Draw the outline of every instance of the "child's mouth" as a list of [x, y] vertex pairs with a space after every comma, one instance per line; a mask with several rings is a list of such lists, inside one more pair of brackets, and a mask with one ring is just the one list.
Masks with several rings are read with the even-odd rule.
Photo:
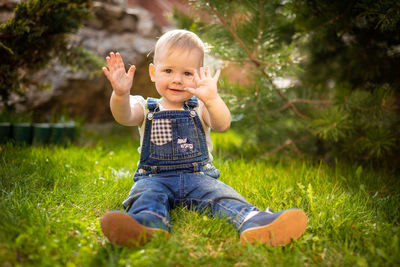
[[180, 89], [169, 88], [169, 90], [173, 91], [174, 92], [181, 92], [184, 90]]

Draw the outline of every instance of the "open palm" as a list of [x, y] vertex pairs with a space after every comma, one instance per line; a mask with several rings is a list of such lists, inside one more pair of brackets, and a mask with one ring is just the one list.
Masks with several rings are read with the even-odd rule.
[[217, 83], [219, 78], [220, 72], [220, 70], [217, 70], [216, 74], [212, 77], [209, 67], [201, 67], [198, 75], [197, 71], [194, 76], [194, 80], [196, 84], [196, 88], [186, 88], [187, 92], [188, 91], [195, 96], [205, 103], [206, 103], [213, 100], [218, 97]]
[[124, 95], [129, 94], [132, 84], [135, 71], [135, 67], [133, 64], [126, 73], [124, 63], [120, 54], [111, 52], [110, 56], [106, 57], [107, 64], [108, 70], [105, 66], [102, 69], [107, 78], [110, 82], [114, 90], [115, 94], [120, 95]]

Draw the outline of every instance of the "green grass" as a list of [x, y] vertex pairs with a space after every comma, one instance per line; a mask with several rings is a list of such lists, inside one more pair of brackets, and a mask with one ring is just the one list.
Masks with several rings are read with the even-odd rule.
[[238, 236], [233, 227], [221, 219], [212, 219], [203, 214], [180, 207], [171, 212], [173, 229], [169, 241], [159, 236], [142, 248], [130, 249], [110, 244], [101, 233], [98, 219], [110, 209], [119, 209], [133, 182], [132, 178], [138, 158], [137, 141], [132, 141], [131, 134], [126, 128], [117, 127], [114, 131], [102, 134], [86, 133], [84, 140], [73, 146], [27, 147], [0, 145], [0, 266], [7, 266], [187, 266], [256, 266], [267, 265], [278, 266], [328, 265], [343, 266], [400, 266], [400, 185], [399, 176], [388, 170], [379, 170], [338, 162], [332, 166], [300, 160], [282, 161], [248, 161], [242, 157], [235, 159], [226, 153], [231, 147], [240, 146], [240, 139], [231, 132], [225, 135], [215, 134], [213, 138], [216, 146], [220, 146], [215, 155], [215, 163], [222, 172], [221, 180], [233, 187], [247, 199], [261, 209], [269, 207], [274, 210], [296, 207], [304, 209], [309, 217], [309, 225], [303, 237], [287, 246], [275, 248], [264, 245], [241, 245]]

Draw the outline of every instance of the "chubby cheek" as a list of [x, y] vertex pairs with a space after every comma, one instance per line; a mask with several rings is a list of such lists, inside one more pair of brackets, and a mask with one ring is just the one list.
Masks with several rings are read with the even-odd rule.
[[161, 88], [160, 89], [168, 86], [169, 83], [168, 80], [164, 79], [160, 79], [156, 80], [156, 84], [155, 82], [157, 88]]

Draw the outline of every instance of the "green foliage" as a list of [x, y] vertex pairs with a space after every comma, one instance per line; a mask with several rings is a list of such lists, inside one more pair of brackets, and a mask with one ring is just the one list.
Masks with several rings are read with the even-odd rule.
[[397, 91], [400, 84], [400, 79], [393, 69], [398, 69], [400, 55], [398, 48], [400, 37], [398, 33], [400, 25], [400, 14], [398, 1], [374, 1], [366, 0], [354, 2], [344, 1], [319, 1], [317, 5], [311, 1], [296, 0], [291, 2], [296, 13], [296, 24], [302, 34], [307, 33], [309, 39], [306, 44], [310, 56], [305, 66], [308, 78], [320, 83], [328, 83], [329, 79], [338, 82], [347, 81], [355, 88], [361, 88], [373, 91], [377, 85], [390, 84]]
[[351, 123], [347, 114], [337, 106], [333, 106], [333, 107], [325, 111], [321, 114], [319, 114], [318, 118], [313, 121], [313, 126], [315, 127], [315, 131], [319, 137], [325, 140], [332, 142], [337, 142], [345, 137], [346, 137], [346, 132], [349, 131]]
[[[304, 1], [296, 0], [291, 3], [296, 13], [295, 26], [309, 39], [303, 45], [309, 56], [301, 65], [305, 72], [299, 76], [303, 83], [309, 85], [311, 90], [316, 90], [320, 89], [330, 91], [335, 105], [344, 112], [351, 123], [347, 129], [342, 131], [332, 128], [331, 131], [341, 132], [342, 136], [331, 145], [333, 150], [345, 152], [346, 156], [362, 159], [385, 159], [389, 161], [397, 160], [399, 140], [398, 136], [399, 108], [397, 102], [399, 98], [400, 79], [394, 70], [399, 68], [400, 53], [397, 51], [400, 44], [400, 37], [398, 33], [400, 25], [400, 11], [398, 1], [359, 1], [355, 2], [341, 1], [319, 1], [317, 5], [310, 1]], [[316, 121], [320, 123], [324, 119], [320, 118]]]
[[[233, 114], [233, 127], [247, 136], [245, 145], [257, 147], [258, 153], [264, 156], [288, 149], [300, 155], [308, 155], [315, 158], [345, 157], [349, 159], [381, 161], [398, 161], [400, 142], [398, 125], [400, 120], [398, 102], [400, 91], [400, 77], [397, 72], [400, 60], [400, 7], [396, 0], [372, 1], [316, 1], [302, 0], [280, 1], [236, 1], [204, 0], [192, 1], [193, 6], [206, 15], [193, 18], [178, 19], [179, 27], [195, 30], [212, 45], [212, 54], [240, 70], [241, 80], [229, 74], [220, 85], [221, 93], [228, 103]], [[276, 83], [282, 78], [292, 83], [284, 84]]]
[[60, 0], [53, 1], [41, 0], [31, 0], [27, 1], [20, 1], [14, 11], [14, 17], [5, 23], [0, 25], [0, 55], [2, 62], [0, 69], [0, 95], [5, 105], [9, 105], [7, 101], [12, 91], [23, 94], [32, 86], [40, 87], [41, 85], [34, 84], [29, 78], [29, 74], [43, 68], [54, 58], [60, 59], [61, 63], [73, 66], [76, 68], [92, 71], [100, 65], [99, 59], [87, 51], [85, 51], [81, 48], [72, 46], [68, 42], [68, 34], [76, 32], [84, 19], [88, 17], [89, 9], [87, 0], [76, 0], [72, 1]]
[[378, 1], [364, 1], [358, 4], [358, 6], [362, 11], [359, 17], [369, 21], [383, 32], [387, 31], [392, 32], [398, 30], [398, 24], [400, 20], [400, 5], [398, 2], [394, 2], [389, 0], [382, 0]]
[[399, 254], [400, 250], [400, 184], [394, 172], [338, 162], [331, 165], [297, 160], [278, 162], [260, 160], [256, 162], [239, 159], [232, 160], [225, 152], [235, 146], [241, 146], [243, 140], [233, 132], [212, 135], [213, 142], [219, 150], [215, 157], [215, 164], [221, 171], [221, 180], [234, 188], [249, 201], [262, 209], [269, 207], [274, 210], [297, 207], [304, 209], [308, 217], [309, 224], [305, 233], [300, 239], [284, 247], [273, 248], [265, 245], [242, 245], [234, 228], [222, 219], [214, 219], [205, 214], [178, 207], [170, 213], [173, 227], [169, 240], [158, 236], [145, 246], [136, 248], [125, 248], [110, 244], [101, 233], [99, 219], [107, 211], [120, 208], [133, 183], [132, 178], [138, 159], [136, 149], [139, 143], [131, 138], [132, 128], [118, 126], [108, 134], [101, 132], [90, 132], [82, 142], [85, 146], [49, 147], [19, 147], [9, 144], [0, 146], [0, 251], [0, 263], [5, 266], [176, 266], [281, 266], [330, 265], [351, 266], [356, 265], [395, 266], [400, 264]]

